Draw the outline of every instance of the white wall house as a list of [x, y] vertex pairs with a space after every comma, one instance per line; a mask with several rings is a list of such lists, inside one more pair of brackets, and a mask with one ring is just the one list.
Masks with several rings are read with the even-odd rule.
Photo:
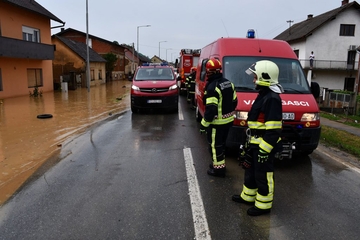
[[[358, 69], [359, 55], [356, 50], [360, 45], [360, 6], [356, 1], [349, 3], [349, 0], [342, 0], [339, 7], [317, 16], [309, 14], [306, 20], [295, 24], [285, 31], [275, 37], [275, 39], [287, 41], [295, 51], [308, 77], [308, 81], [315, 81], [319, 83], [320, 87], [335, 90], [359, 91], [358, 82]], [[313, 50], [316, 59], [311, 70], [309, 56]]]

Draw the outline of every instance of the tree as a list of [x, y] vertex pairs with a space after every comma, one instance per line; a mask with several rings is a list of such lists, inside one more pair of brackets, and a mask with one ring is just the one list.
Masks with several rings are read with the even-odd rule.
[[106, 64], [106, 71], [111, 72], [112, 72], [115, 66], [115, 64], [117, 60], [117, 56], [115, 54], [111, 53], [108, 53], [103, 56], [103, 58], [107, 61]]

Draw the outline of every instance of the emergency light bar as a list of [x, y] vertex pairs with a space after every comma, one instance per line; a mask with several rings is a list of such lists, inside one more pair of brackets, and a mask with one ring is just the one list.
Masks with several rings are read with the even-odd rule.
[[247, 36], [245, 37], [250, 38], [255, 38], [255, 33], [254, 29], [249, 29], [247, 33]]
[[186, 54], [200, 54], [201, 53], [201, 49], [181, 49], [181, 53]]
[[164, 62], [160, 63], [143, 63], [142, 66], [168, 66], [168, 63], [167, 62]]

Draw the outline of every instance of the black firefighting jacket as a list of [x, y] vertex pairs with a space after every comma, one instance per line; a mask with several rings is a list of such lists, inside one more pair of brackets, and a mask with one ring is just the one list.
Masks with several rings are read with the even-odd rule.
[[186, 79], [186, 83], [189, 93], [193, 93], [193, 94], [195, 93], [195, 89], [196, 73], [193, 73], [189, 75]]
[[226, 79], [222, 77], [222, 73], [217, 73], [212, 75], [208, 78], [208, 82], [206, 86], [204, 98], [203, 100], [205, 104], [205, 111], [204, 116], [201, 122], [203, 126], [207, 127], [211, 124], [216, 126], [217, 125], [223, 125], [234, 121], [234, 111], [237, 105], [237, 96], [234, 87], [233, 83]]
[[267, 87], [261, 87], [258, 95], [253, 104], [251, 109], [248, 114], [248, 124], [251, 133], [250, 144], [257, 144], [263, 150], [270, 153], [272, 150], [281, 139], [280, 137], [281, 133], [282, 125], [282, 104], [280, 96], [276, 93], [272, 91]]

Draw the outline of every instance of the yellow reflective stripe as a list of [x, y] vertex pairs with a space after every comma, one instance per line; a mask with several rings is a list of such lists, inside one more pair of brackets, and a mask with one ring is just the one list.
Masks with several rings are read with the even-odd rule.
[[221, 118], [222, 114], [222, 102], [223, 102], [222, 98], [222, 94], [220, 89], [216, 87], [215, 90], [218, 94], [219, 95], [218, 104], [218, 116], [221, 116], [218, 118]]
[[257, 187], [256, 189], [251, 189], [247, 188], [244, 184], [243, 187], [243, 189], [240, 195], [242, 199], [243, 199], [249, 202], [254, 202], [255, 200], [256, 195], [257, 191]]
[[211, 137], [211, 153], [213, 161], [214, 162], [216, 162], [217, 158], [215, 157], [217, 156], [216, 153], [215, 145], [216, 129], [214, 128], [212, 128]]
[[229, 123], [234, 121], [234, 116], [231, 116], [231, 117], [223, 119], [214, 119], [211, 123], [211, 124], [216, 125], [221, 125]]
[[237, 97], [237, 91], [236, 93], [234, 85], [235, 84], [231, 83], [233, 91], [233, 99], [234, 101]]
[[274, 191], [274, 187], [273, 172], [267, 172], [267, 178], [268, 188], [269, 192], [267, 196], [264, 196], [258, 193], [256, 195], [255, 202], [255, 206], [260, 209], [271, 209], [272, 207], [273, 197]]
[[266, 129], [277, 129], [282, 128], [282, 122], [280, 121], [268, 121], [266, 122], [265, 123]]
[[262, 140], [261, 136], [260, 138], [255, 138], [253, 135], [250, 140], [251, 145], [252, 144], [256, 144], [259, 145]]
[[266, 128], [264, 123], [256, 121], [248, 121], [248, 124], [249, 128], [254, 129], [264, 129]]
[[219, 166], [224, 165], [225, 167], [225, 159], [221, 160], [222, 161], [217, 161], [217, 158], [215, 162], [213, 162], [214, 167], [215, 166]]
[[217, 106], [218, 102], [218, 99], [214, 97], [208, 97], [210, 98], [206, 98], [206, 102], [207, 106], [209, 104], [216, 104]]
[[269, 144], [263, 139], [262, 140], [259, 145], [259, 147], [268, 153], [270, 153], [272, 151], [273, 147], [273, 146]]
[[207, 127], [211, 124], [210, 123], [204, 120], [204, 117], [201, 122], [201, 126], [202, 125], [206, 127]]

